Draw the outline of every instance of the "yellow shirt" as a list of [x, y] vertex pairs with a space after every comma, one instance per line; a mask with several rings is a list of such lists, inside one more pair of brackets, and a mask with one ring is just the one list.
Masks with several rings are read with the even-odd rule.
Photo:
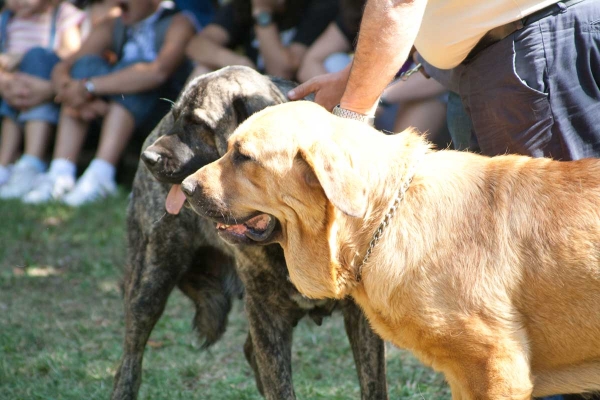
[[494, 28], [522, 18], [548, 6], [558, 2], [558, 0], [429, 0], [424, 15], [422, 23], [415, 42], [415, 47], [427, 62], [440, 69], [450, 69], [460, 64], [485, 33]]

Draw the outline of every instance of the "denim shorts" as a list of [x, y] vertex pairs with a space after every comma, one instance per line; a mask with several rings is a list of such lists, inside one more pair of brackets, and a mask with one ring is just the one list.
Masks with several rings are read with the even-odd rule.
[[[132, 114], [135, 121], [135, 126], [138, 127], [151, 115], [157, 104], [160, 97], [159, 90], [151, 90], [143, 92], [130, 94], [121, 94], [104, 96], [107, 100], [116, 102], [121, 105]], [[83, 79], [106, 75], [128, 67], [139, 61], [118, 62], [114, 65], [109, 64], [106, 60], [99, 56], [95, 55], [86, 55], [77, 60], [72, 67], [70, 72], [73, 79]]]
[[507, 153], [513, 153], [566, 160], [600, 156], [600, 0], [585, 0], [567, 5], [560, 2], [552, 5], [551, 13], [539, 19], [533, 18], [521, 29], [478, 53], [475, 57], [456, 68], [451, 86], [457, 88], [465, 108], [472, 120], [475, 135], [482, 153], [490, 156]]
[[[61, 60], [53, 51], [45, 48], [37, 47], [27, 51], [19, 65], [18, 71], [30, 75], [49, 81], [53, 67]], [[0, 114], [1, 116], [10, 118], [20, 124], [30, 121], [44, 121], [56, 125], [59, 117], [59, 105], [52, 102], [42, 104], [23, 111], [17, 110], [1, 99], [0, 104]]]

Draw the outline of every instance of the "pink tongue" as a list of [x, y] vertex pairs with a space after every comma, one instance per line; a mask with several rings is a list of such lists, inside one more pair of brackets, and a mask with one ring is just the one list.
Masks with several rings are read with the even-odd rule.
[[186, 199], [184, 193], [183, 193], [179, 184], [173, 184], [168, 194], [166, 199], [165, 204], [166, 211], [170, 214], [177, 215], [180, 211]]

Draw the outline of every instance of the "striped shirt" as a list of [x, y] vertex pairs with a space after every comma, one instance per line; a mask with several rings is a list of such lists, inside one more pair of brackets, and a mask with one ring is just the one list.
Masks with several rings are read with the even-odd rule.
[[6, 30], [6, 45], [5, 52], [10, 53], [23, 54], [34, 47], [38, 47], [51, 48], [55, 51], [60, 45], [60, 39], [63, 32], [68, 29], [81, 24], [85, 17], [85, 13], [69, 3], [64, 2], [58, 5], [58, 9], [56, 13], [56, 30], [54, 43], [50, 44], [52, 22], [55, 12], [54, 8], [50, 8], [45, 12], [28, 17], [12, 17], [8, 22]]

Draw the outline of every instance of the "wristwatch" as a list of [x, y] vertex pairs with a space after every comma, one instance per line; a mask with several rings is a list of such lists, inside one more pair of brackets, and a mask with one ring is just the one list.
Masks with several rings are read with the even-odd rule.
[[375, 118], [374, 116], [359, 113], [339, 107], [341, 106], [338, 104], [333, 108], [332, 113], [335, 115], [343, 118], [355, 120], [369, 124], [370, 126], [374, 126]]
[[88, 93], [92, 95], [96, 95], [95, 94], [96, 89], [94, 83], [90, 80], [92, 79], [85, 79], [83, 82], [83, 84]]
[[254, 20], [255, 24], [261, 27], [264, 27], [269, 25], [273, 22], [271, 13], [267, 11], [259, 11], [258, 13], [254, 15]]

